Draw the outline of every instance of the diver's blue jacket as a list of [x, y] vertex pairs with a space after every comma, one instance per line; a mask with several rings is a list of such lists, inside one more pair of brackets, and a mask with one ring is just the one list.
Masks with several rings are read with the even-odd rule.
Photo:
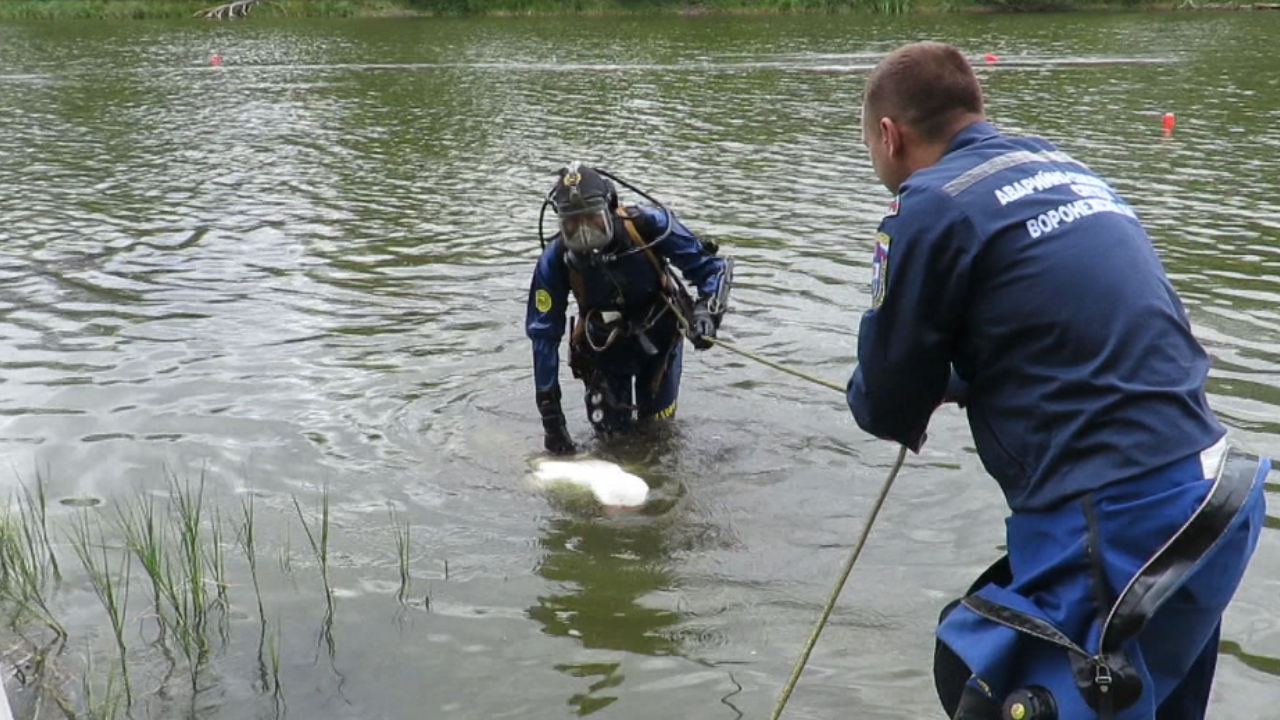
[[[626, 321], [640, 322], [655, 305], [661, 305], [662, 280], [655, 262], [665, 258], [680, 271], [686, 281], [696, 286], [699, 299], [715, 295], [724, 276], [726, 260], [710, 253], [699, 238], [676, 219], [667, 237], [652, 247], [653, 258], [646, 252], [634, 253], [601, 266], [582, 262], [579, 271], [583, 296], [577, 298], [580, 315], [595, 309], [620, 311]], [[567, 305], [573, 282], [565, 248], [558, 233], [549, 241], [536, 266], [528, 294], [526, 318], [526, 334], [532, 340], [536, 390], [545, 391], [559, 388], [559, 345], [565, 331]], [[658, 207], [632, 206], [625, 209], [645, 243], [655, 239], [667, 229], [669, 214]], [[634, 247], [622, 220], [619, 216], [614, 222], [614, 247], [624, 250]], [[674, 319], [668, 315], [663, 326], [675, 332]]]
[[1190, 331], [1187, 317], [1135, 212], [1098, 175], [1042, 139], [1005, 137], [981, 121], [958, 133], [939, 162], [910, 176], [878, 231], [873, 265], [872, 306], [861, 319], [856, 368], [847, 386], [847, 401], [858, 424], [869, 433], [920, 450], [931, 413], [949, 396], [958, 396], [966, 408], [977, 451], [1014, 511], [1043, 511], [1104, 486], [1152, 471], [1213, 445], [1226, 432], [1209, 409], [1203, 387], [1210, 361]]

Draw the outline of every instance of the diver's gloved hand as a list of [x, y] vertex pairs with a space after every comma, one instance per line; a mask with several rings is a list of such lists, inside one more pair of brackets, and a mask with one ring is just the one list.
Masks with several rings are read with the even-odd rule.
[[711, 347], [717, 331], [717, 322], [708, 307], [706, 299], [696, 302], [690, 324], [688, 338], [697, 350], [703, 350]]
[[559, 388], [551, 390], [539, 390], [536, 394], [536, 400], [544, 430], [544, 444], [547, 451], [553, 454], [573, 454], [576, 449], [567, 430], [566, 422], [561, 405], [561, 394]]

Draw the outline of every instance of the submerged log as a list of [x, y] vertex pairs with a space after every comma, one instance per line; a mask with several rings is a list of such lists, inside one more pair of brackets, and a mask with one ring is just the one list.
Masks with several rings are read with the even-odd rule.
[[252, 8], [258, 4], [262, 0], [236, 0], [220, 6], [197, 12], [195, 16], [216, 19], [243, 18], [248, 17]]

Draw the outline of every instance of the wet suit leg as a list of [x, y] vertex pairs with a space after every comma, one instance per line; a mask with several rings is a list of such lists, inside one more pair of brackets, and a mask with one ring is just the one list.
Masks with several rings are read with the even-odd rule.
[[[1157, 720], [1204, 720], [1216, 665], [1222, 617], [1238, 586], [1253, 551], [1265, 513], [1265, 497], [1256, 486], [1241, 502], [1237, 524], [1228, 528], [1199, 560], [1187, 579], [1159, 608], [1136, 638], [1138, 653], [1150, 677], [1149, 689], [1154, 695]], [[1236, 463], [1234, 453], [1228, 455], [1228, 469], [1223, 473], [1235, 475], [1231, 468], [1244, 467], [1257, 487], [1262, 484], [1257, 475], [1258, 461]], [[1102, 506], [1103, 522], [1114, 527], [1125, 520], [1125, 514], [1117, 513], [1110, 523], [1106, 522], [1107, 509]], [[1127, 573], [1116, 574], [1113, 567], [1108, 579], [1117, 586]]]
[[[935, 644], [934, 669], [935, 687], [947, 717], [951, 720], [999, 720], [1000, 704], [981, 691], [971, 680], [972, 673], [968, 665], [948, 646], [939, 640]], [[983, 572], [965, 594], [971, 593], [990, 583], [1008, 585], [1013, 579], [1007, 554]], [[945, 606], [940, 615], [939, 626], [961, 602], [957, 599]]]
[[678, 336], [673, 345], [665, 352], [658, 353], [641, 367], [636, 379], [637, 413], [642, 423], [650, 423], [670, 419], [675, 413], [682, 373], [683, 343]]
[[992, 685], [997, 700], [1016, 688], [1037, 685], [1049, 688], [1058, 704], [1060, 718], [1097, 718], [1103, 711], [1087, 707], [1089, 687], [1081, 688], [1079, 671], [1062, 660], [1079, 657], [1037, 638], [1051, 637], [1041, 627], [1096, 648], [1097, 609], [1107, 610], [1113, 632], [1110, 647], [1124, 641], [1120, 652], [1110, 656], [1115, 717], [1126, 720], [1203, 720], [1215, 665], [1221, 618], [1245, 570], [1266, 515], [1261, 480], [1268, 464], [1250, 456], [1229, 454], [1219, 482], [1211, 486], [1204, 481], [1200, 460], [1193, 456], [1139, 478], [1107, 486], [1086, 498], [1048, 511], [1016, 514], [1007, 520], [1014, 571], [1007, 587], [996, 581], [967, 596], [963, 604], [944, 616], [937, 635], [964, 663], [941, 652], [934, 665], [940, 698], [948, 711], [969, 688], [957, 689], [958, 680], [970, 666]]
[[1182, 680], [1157, 708], [1156, 720], [1204, 720], [1216, 667], [1221, 628], [1220, 623], [1209, 640]]
[[632, 375], [624, 371], [599, 366], [593, 381], [585, 384], [584, 400], [589, 421], [597, 432], [604, 434], [627, 433], [634, 429], [635, 419], [632, 410]]

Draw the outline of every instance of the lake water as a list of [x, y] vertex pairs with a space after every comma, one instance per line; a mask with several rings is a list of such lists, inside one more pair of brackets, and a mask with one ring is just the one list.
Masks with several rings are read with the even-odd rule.
[[[52, 538], [66, 576], [48, 602], [70, 637], [55, 653], [38, 625], [0, 635], [7, 690], [21, 713], [60, 697], [82, 705], [85, 676], [101, 701], [117, 652], [105, 615], [62, 532], [85, 516], [103, 523], [113, 564], [120, 510], [204, 478], [206, 518], [223, 523], [230, 605], [195, 684], [158, 635], [150, 588], [135, 570], [127, 613], [134, 714], [141, 717], [460, 718], [726, 718], [767, 716], [895, 457], [895, 447], [860, 433], [839, 395], [721, 351], [687, 352], [680, 410], [672, 431], [650, 444], [596, 445], [577, 401], [565, 403], [571, 432], [593, 454], [622, 463], [654, 485], [655, 501], [640, 515], [599, 517], [560, 506], [528, 488], [524, 474], [542, 449], [522, 314], [538, 243], [538, 208], [555, 169], [573, 157], [604, 165], [662, 200], [738, 262], [733, 308], [721, 336], [780, 362], [842, 384], [852, 369], [858, 316], [868, 305], [872, 237], [890, 198], [875, 180], [857, 131], [859, 90], [876, 57], [903, 42], [929, 37], [957, 43], [978, 65], [998, 128], [1047, 137], [1109, 178], [1145, 221], [1213, 363], [1210, 400], [1239, 445], [1280, 457], [1280, 80], [1273, 57], [1280, 12], [917, 18], [767, 17], [69, 23], [0, 24], [0, 489], [46, 483]], [[1000, 553], [1006, 507], [976, 457], [962, 410], [940, 409], [922, 454], [910, 456], [789, 706], [786, 718], [940, 718], [930, 674], [937, 611]], [[1227, 618], [1212, 716], [1263, 719], [1280, 707], [1280, 533], [1270, 526]], [[332, 616], [301, 514], [316, 530], [327, 488]], [[248, 497], [254, 501], [261, 615], [235, 527]], [[409, 528], [408, 591], [401, 600], [396, 523]], [[1160, 133], [1165, 111], [1178, 117], [1172, 137]]]

